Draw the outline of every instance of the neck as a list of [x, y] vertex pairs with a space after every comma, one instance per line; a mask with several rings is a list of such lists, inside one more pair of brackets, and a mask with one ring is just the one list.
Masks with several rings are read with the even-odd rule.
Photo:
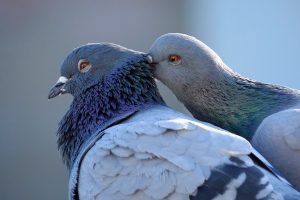
[[159, 94], [152, 76], [150, 68], [146, 65], [140, 62], [138, 66], [132, 66], [125, 69], [118, 70], [113, 74], [105, 78], [96, 85], [89, 88], [78, 96], [75, 96], [69, 110], [60, 123], [58, 133], [58, 147], [61, 152], [63, 159], [69, 168], [71, 167], [79, 152], [81, 145], [97, 132], [98, 129], [102, 130], [138, 111], [145, 109], [154, 104], [164, 104], [162, 99]]
[[191, 87], [194, 92], [188, 91], [186, 93], [197, 94], [197, 98], [195, 102], [187, 99], [192, 97], [187, 96], [181, 99], [190, 111], [197, 119], [205, 121], [237, 134], [251, 141], [251, 139], [262, 120], [272, 114], [296, 105], [300, 103], [300, 93], [292, 89], [275, 85], [262, 83], [245, 78], [229, 70], [225, 66], [221, 76], [215, 77], [212, 75], [209, 76], [210, 82], [204, 81], [200, 84], [195, 82], [195, 87]]

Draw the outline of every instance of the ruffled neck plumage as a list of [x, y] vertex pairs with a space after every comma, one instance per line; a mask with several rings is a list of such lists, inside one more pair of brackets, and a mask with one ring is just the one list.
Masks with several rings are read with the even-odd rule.
[[107, 128], [119, 121], [134, 113], [157, 104], [164, 104], [164, 103], [159, 93], [152, 75], [152, 70], [150, 66], [143, 61], [133, 64], [127, 62], [127, 66], [116, 70], [111, 74], [106, 76], [97, 83], [80, 94], [75, 96], [69, 110], [60, 122], [57, 134], [58, 136], [58, 146], [64, 161], [69, 168], [72, 167], [72, 164], [76, 158], [83, 143], [99, 130], [102, 130]]

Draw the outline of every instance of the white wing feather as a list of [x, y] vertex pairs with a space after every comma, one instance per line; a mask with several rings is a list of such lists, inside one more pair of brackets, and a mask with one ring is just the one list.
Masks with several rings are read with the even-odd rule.
[[159, 106], [154, 108], [141, 112], [122, 124], [117, 125], [105, 130], [105, 135], [92, 147], [84, 158], [80, 167], [79, 182], [79, 191], [80, 199], [159, 199], [189, 199], [189, 196], [195, 194], [198, 188], [208, 179], [211, 174], [211, 169], [221, 164], [232, 162], [228, 159], [232, 156], [238, 157], [249, 165], [254, 165], [247, 156], [251, 151], [251, 146], [247, 141], [241, 138], [207, 124], [199, 122], [165, 107]]

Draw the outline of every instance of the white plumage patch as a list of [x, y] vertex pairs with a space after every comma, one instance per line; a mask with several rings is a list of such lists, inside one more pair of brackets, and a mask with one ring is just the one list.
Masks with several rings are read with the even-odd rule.
[[[153, 108], [139, 113], [129, 119], [128, 121], [105, 130], [105, 134], [88, 152], [81, 163], [79, 178], [79, 193], [80, 199], [104, 199], [115, 200], [154, 199], [189, 199], [189, 196], [197, 193], [197, 188], [205, 183], [211, 176], [211, 170], [217, 166], [228, 163], [233, 164], [229, 157], [236, 157], [245, 162], [245, 165], [254, 165], [247, 155], [251, 152], [251, 147], [247, 141], [242, 138], [200, 122], [194, 120], [189, 117], [162, 106], [158, 106]], [[246, 175], [243, 173], [234, 179], [226, 186], [227, 190], [222, 196], [233, 197], [236, 195], [236, 189], [246, 180]]]
[[265, 187], [265, 188], [258, 192], [257, 196], [256, 194], [256, 199], [262, 199], [267, 197], [273, 190], [272, 184], [271, 186], [270, 184]]
[[219, 195], [212, 200], [224, 200], [235, 199], [237, 195], [237, 189], [244, 183], [246, 179], [246, 175], [245, 173], [241, 173], [238, 177], [239, 178], [234, 179], [226, 185], [226, 190], [223, 195]]
[[60, 76], [56, 83], [66, 83], [68, 80], [69, 79], [63, 76]]

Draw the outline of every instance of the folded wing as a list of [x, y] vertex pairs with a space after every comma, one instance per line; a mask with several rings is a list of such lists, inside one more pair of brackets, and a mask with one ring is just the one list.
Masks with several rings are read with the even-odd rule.
[[80, 168], [79, 181], [79, 193], [80, 199], [176, 199], [229, 199], [282, 199], [283, 195], [276, 191], [270, 181], [268, 172], [255, 165], [249, 156], [252, 150], [251, 145], [244, 139], [212, 126], [192, 119], [163, 106], [159, 106], [147, 110], [134, 116], [128, 121], [105, 130], [105, 134], [89, 151], [85, 157]]

